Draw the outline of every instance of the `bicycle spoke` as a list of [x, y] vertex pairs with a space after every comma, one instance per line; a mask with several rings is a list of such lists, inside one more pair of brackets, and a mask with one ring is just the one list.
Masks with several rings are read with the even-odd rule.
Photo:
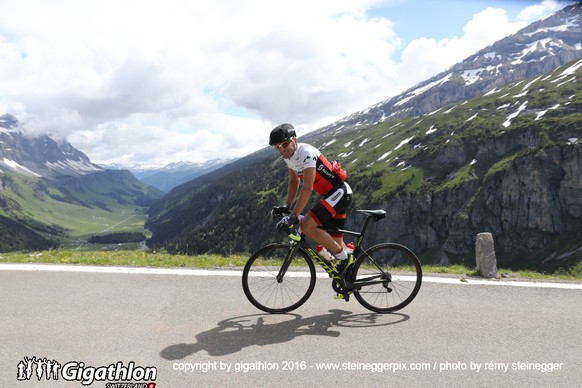
[[[355, 265], [355, 283], [362, 285], [354, 294], [359, 302], [365, 307], [373, 311], [384, 313], [398, 310], [404, 307], [414, 299], [420, 288], [422, 276], [422, 272], [419, 261], [411, 251], [401, 245], [388, 243], [376, 246], [370, 249], [361, 256]], [[375, 276], [386, 280], [380, 283], [371, 279]]]
[[243, 288], [247, 297], [251, 303], [261, 310], [274, 313], [288, 312], [302, 305], [310, 296], [315, 285], [315, 269], [312, 261], [299, 249], [295, 251], [292, 261], [280, 280], [278, 279], [281, 269], [290, 251], [289, 245], [279, 244], [273, 244], [260, 250], [250, 258], [243, 272]]

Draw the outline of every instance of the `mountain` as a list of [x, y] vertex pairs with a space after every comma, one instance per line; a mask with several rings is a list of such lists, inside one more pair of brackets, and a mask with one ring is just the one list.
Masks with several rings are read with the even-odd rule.
[[[425, 263], [463, 263], [474, 266], [475, 235], [481, 232], [493, 232], [500, 266], [552, 271], [570, 268], [582, 260], [582, 244], [578, 237], [582, 231], [582, 94], [580, 83], [582, 72], [580, 37], [581, 6], [576, 4], [526, 28], [454, 66], [448, 71], [397, 96], [300, 138], [318, 147], [331, 158], [340, 159], [349, 172], [348, 180], [354, 189], [355, 203], [348, 215], [348, 228], [357, 229], [363, 220], [354, 209], [383, 208], [389, 216], [374, 226], [366, 240], [366, 245], [388, 240], [400, 242], [416, 251]], [[214, 172], [177, 187], [150, 208], [147, 226], [154, 234], [148, 243], [151, 247], [189, 253], [214, 252], [251, 252], [267, 242], [281, 240], [268, 216], [270, 208], [281, 203], [285, 197], [287, 185], [286, 167], [273, 149], [264, 149]], [[552, 48], [554, 65], [547, 65], [545, 57], [526, 57], [522, 54], [532, 38], [568, 42], [562, 45], [535, 44], [536, 49]], [[498, 72], [474, 70], [471, 85], [462, 76], [472, 69], [482, 69], [476, 58], [503, 60]], [[577, 35], [577, 44], [572, 41], [571, 34]]]
[[70, 176], [78, 176], [103, 170], [102, 168], [90, 162], [89, 158], [66, 141], [62, 141], [60, 144], [47, 135], [31, 138], [27, 137], [18, 130], [18, 122], [13, 116], [5, 114], [0, 117], [0, 169], [13, 171], [22, 175], [47, 178], [65, 175]]
[[484, 94], [508, 83], [541, 75], [582, 56], [582, 3], [576, 3], [561, 10], [547, 18], [533, 23], [514, 34], [498, 41], [474, 54], [447, 70], [417, 85], [401, 94], [356, 113], [323, 128], [320, 132], [340, 130], [346, 128], [370, 126], [394, 118], [421, 116], [437, 110], [448, 104], [467, 100]]
[[0, 243], [0, 252], [6, 252], [26, 249], [29, 250], [39, 250], [50, 249], [56, 247], [56, 243], [42, 236], [26, 226], [5, 216], [0, 215]]
[[65, 141], [57, 142], [48, 136], [28, 137], [19, 131], [19, 124], [14, 117], [4, 114], [0, 118], [0, 251], [45, 249], [57, 246], [63, 241], [112, 229], [111, 224], [127, 226], [133, 218], [144, 218], [143, 209], [162, 196], [162, 192], [137, 180], [130, 172], [106, 170], [90, 162], [88, 157]]
[[145, 166], [137, 165], [129, 167], [117, 166], [101, 166], [112, 169], [126, 169], [136, 176], [139, 180], [164, 192], [168, 192], [175, 187], [192, 180], [200, 176], [211, 172], [235, 160], [236, 159], [214, 159], [202, 163], [182, 162], [174, 162], [164, 166], [159, 167], [153, 166]]

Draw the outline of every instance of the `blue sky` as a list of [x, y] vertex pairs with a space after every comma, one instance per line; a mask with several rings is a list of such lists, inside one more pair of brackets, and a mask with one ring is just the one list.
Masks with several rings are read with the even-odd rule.
[[1, 0], [0, 5], [0, 113], [12, 113], [23, 123], [22, 130], [31, 135], [49, 133], [56, 138], [64, 138], [88, 155], [93, 162], [103, 163], [163, 165], [180, 161], [201, 162], [219, 157], [241, 157], [266, 146], [269, 130], [280, 122], [292, 122], [302, 135], [397, 94], [442, 71], [488, 45], [568, 5], [554, 0], [438, 0], [284, 0], [50, 0]]
[[488, 7], [504, 9], [509, 20], [516, 20], [520, 12], [527, 7], [540, 4], [540, 1], [526, 0], [422, 0], [415, 1], [406, 0], [398, 0], [390, 4], [385, 4], [371, 10], [370, 15], [392, 19], [396, 23], [394, 29], [397, 34], [403, 38], [405, 44], [420, 37], [429, 37], [439, 40], [463, 35], [463, 26], [475, 15]]

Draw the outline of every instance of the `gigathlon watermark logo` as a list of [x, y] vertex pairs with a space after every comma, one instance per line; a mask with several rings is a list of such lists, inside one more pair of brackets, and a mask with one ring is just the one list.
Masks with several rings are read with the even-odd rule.
[[56, 381], [61, 380], [79, 382], [85, 386], [91, 385], [95, 382], [107, 382], [106, 388], [126, 387], [139, 388], [155, 388], [155, 383], [157, 376], [157, 368], [149, 366], [145, 367], [135, 365], [135, 362], [131, 361], [126, 365], [121, 361], [105, 366], [91, 366], [79, 361], [69, 361], [65, 363], [45, 358], [31, 357], [24, 357], [17, 365], [17, 381], [39, 380]]

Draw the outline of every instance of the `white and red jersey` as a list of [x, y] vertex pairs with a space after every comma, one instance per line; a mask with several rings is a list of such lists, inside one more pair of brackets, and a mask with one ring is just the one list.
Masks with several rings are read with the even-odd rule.
[[299, 179], [303, 179], [304, 172], [305, 168], [316, 168], [316, 175], [314, 183], [314, 190], [319, 194], [323, 196], [335, 187], [345, 181], [346, 174], [338, 164], [329, 162], [325, 156], [316, 148], [306, 143], [297, 143], [297, 147], [291, 158], [284, 160], [288, 167], [296, 173]]

